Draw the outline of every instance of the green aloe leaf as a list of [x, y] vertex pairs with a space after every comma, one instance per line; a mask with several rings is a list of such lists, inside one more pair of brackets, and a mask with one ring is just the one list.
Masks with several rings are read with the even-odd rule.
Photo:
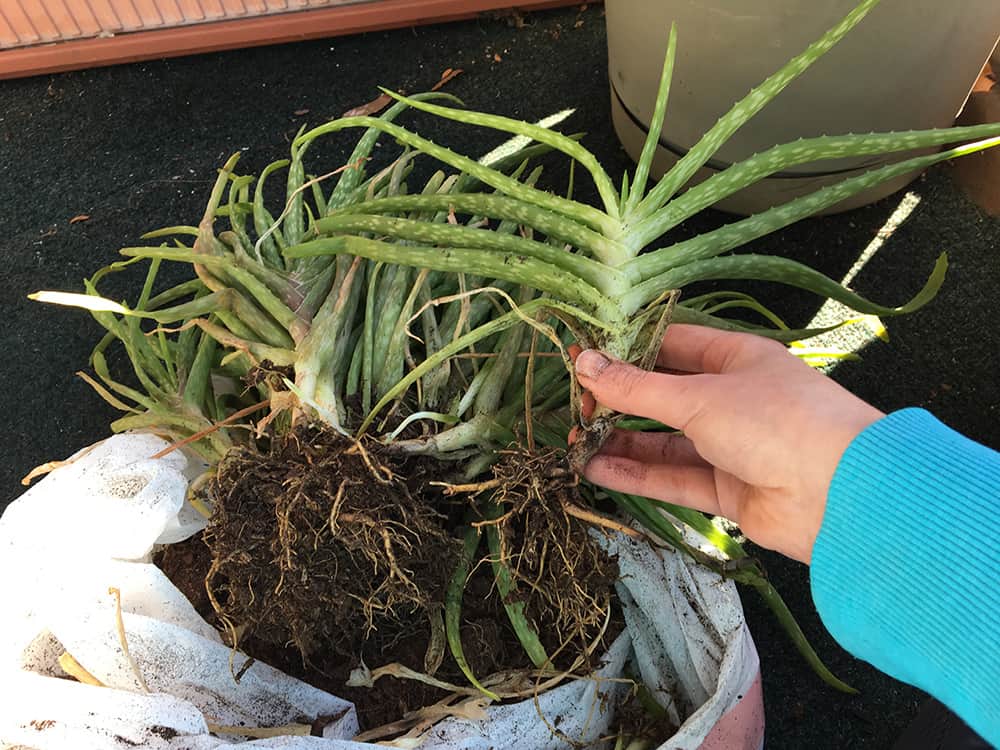
[[629, 191], [627, 173], [623, 179], [622, 200], [627, 204], [629, 214], [636, 209], [643, 197], [651, 166], [659, 143], [659, 139], [663, 126], [675, 62], [677, 42], [677, 31], [676, 24], [671, 24], [668, 40], [668, 44], [653, 111], [646, 139], [636, 169], [629, 196], [626, 200], [625, 194]]
[[445, 626], [447, 642], [453, 657], [463, 673], [472, 685], [493, 701], [500, 701], [499, 696], [485, 688], [476, 677], [465, 655], [461, 637], [461, 613], [463, 593], [480, 541], [480, 531], [473, 527], [465, 531], [462, 555], [448, 586], [445, 596]]
[[572, 218], [593, 228], [616, 230], [618, 222], [599, 210], [528, 186], [511, 177], [470, 158], [438, 145], [412, 132], [388, 122], [369, 117], [352, 117], [336, 120], [321, 126], [295, 140], [295, 144], [327, 133], [355, 127], [375, 127], [405, 144], [461, 171], [469, 174], [486, 184], [507, 195]]
[[583, 305], [607, 312], [614, 309], [614, 303], [580, 278], [572, 276], [555, 266], [529, 257], [508, 253], [496, 253], [469, 248], [441, 248], [425, 246], [395, 244], [351, 236], [340, 236], [314, 240], [286, 249], [286, 257], [297, 258], [347, 253], [378, 261], [453, 273], [470, 273], [532, 286], [566, 301]]
[[591, 175], [608, 214], [616, 219], [618, 214], [618, 195], [607, 173], [593, 154], [572, 138], [549, 128], [503, 116], [441, 106], [417, 101], [383, 88], [382, 91], [396, 100], [410, 104], [413, 108], [433, 114], [443, 118], [471, 125], [479, 126], [527, 137], [556, 149], [583, 165]]
[[563, 269], [609, 295], [619, 292], [625, 287], [625, 277], [621, 272], [583, 256], [540, 242], [509, 234], [464, 226], [382, 216], [373, 214], [339, 214], [316, 221], [315, 230], [320, 235], [347, 233], [369, 233], [376, 236], [384, 236], [442, 247], [464, 247], [530, 257]]
[[380, 214], [401, 213], [416, 211], [447, 211], [513, 222], [528, 227], [590, 253], [606, 264], [616, 265], [628, 257], [628, 251], [623, 244], [610, 239], [570, 218], [518, 199], [500, 195], [475, 193], [451, 193], [438, 195], [416, 195], [375, 199], [350, 206], [350, 213]]
[[[772, 281], [807, 290], [842, 303], [861, 313], [884, 316], [900, 315], [918, 310], [934, 298], [943, 282], [947, 268], [947, 254], [940, 255], [924, 287], [907, 303], [893, 307], [874, 303], [854, 293], [817, 271], [790, 259], [773, 256], [747, 254], [705, 259], [671, 270], [635, 287], [623, 301], [626, 309], [638, 309], [638, 301], [655, 299], [665, 289], [678, 289], [697, 281], [721, 279]], [[653, 289], [660, 290], [654, 296]]]
[[932, 148], [946, 144], [992, 138], [1000, 135], [1000, 122], [981, 125], [914, 131], [845, 135], [802, 139], [774, 147], [731, 166], [696, 185], [636, 226], [629, 236], [630, 245], [642, 247], [703, 209], [711, 206], [742, 189], [788, 167], [823, 160], [870, 155], [881, 155], [904, 151]]
[[835, 204], [851, 196], [890, 179], [926, 168], [940, 162], [974, 153], [1000, 145], [1000, 136], [960, 146], [935, 154], [911, 158], [895, 164], [887, 165], [822, 189], [784, 204], [682, 242], [647, 253], [627, 263], [623, 269], [633, 280], [647, 279], [691, 262], [715, 256], [782, 228]]
[[[485, 527], [490, 553], [490, 559], [494, 574], [498, 593], [502, 600], [506, 612], [517, 637], [532, 663], [539, 669], [551, 667], [551, 662], [540, 640], [537, 632], [525, 615], [525, 603], [518, 599], [516, 586], [509, 568], [503, 559], [499, 533], [495, 524], [490, 524]], [[496, 503], [491, 503], [490, 520], [494, 520], [500, 517], [500, 510]]]
[[640, 204], [636, 211], [640, 217], [648, 216], [669, 201], [730, 137], [737, 130], [748, 121], [788, 85], [831, 48], [864, 18], [879, 0], [863, 0], [833, 27], [737, 103], [711, 127], [691, 149], [674, 165]]
[[597, 328], [608, 329], [607, 324], [590, 316], [585, 312], [564, 303], [554, 300], [541, 298], [530, 301], [516, 310], [492, 319], [469, 332], [452, 340], [433, 355], [424, 359], [385, 394], [370, 411], [359, 428], [358, 434], [363, 434], [371, 424], [380, 411], [401, 395], [419, 379], [452, 357], [480, 341], [505, 330], [511, 326], [524, 323], [526, 319], [530, 318], [546, 309], [558, 310], [570, 316], [581, 320]]

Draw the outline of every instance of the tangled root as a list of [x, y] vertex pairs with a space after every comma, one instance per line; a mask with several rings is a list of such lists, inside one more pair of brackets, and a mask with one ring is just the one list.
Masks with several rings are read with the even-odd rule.
[[499, 532], [501, 561], [509, 568], [517, 585], [517, 596], [525, 602], [526, 613], [540, 634], [558, 633], [558, 647], [563, 653], [556, 663], [564, 663], [589, 652], [592, 641], [605, 624], [618, 573], [616, 561], [606, 554], [591, 533], [594, 526], [580, 518], [576, 477], [567, 467], [564, 452], [555, 450], [533, 453], [520, 449], [505, 451], [494, 469], [494, 480], [486, 484], [493, 490], [492, 500], [499, 505], [500, 517], [483, 524], [495, 523]]
[[428, 482], [434, 469], [426, 459], [398, 459], [383, 455], [378, 445], [366, 446], [317, 428], [300, 428], [275, 442], [268, 454], [246, 447], [235, 448], [223, 459], [208, 490], [215, 509], [204, 536], [213, 556], [206, 584], [213, 606], [236, 640], [247, 635], [278, 645], [295, 644], [304, 657], [327, 648], [350, 657], [373, 631], [393, 632], [416, 620], [426, 621], [426, 611], [441, 606], [447, 582], [459, 556], [460, 543], [445, 531], [445, 520], [427, 500], [436, 496]]

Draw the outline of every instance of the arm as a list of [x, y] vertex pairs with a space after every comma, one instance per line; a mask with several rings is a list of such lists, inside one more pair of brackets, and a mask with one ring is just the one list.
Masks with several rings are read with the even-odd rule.
[[826, 627], [845, 648], [889, 674], [933, 694], [991, 743], [1000, 745], [1000, 555], [1000, 455], [957, 434], [923, 410], [909, 409], [891, 414], [863, 431], [842, 456], [831, 483], [823, 522], [813, 550], [811, 576], [814, 601]]

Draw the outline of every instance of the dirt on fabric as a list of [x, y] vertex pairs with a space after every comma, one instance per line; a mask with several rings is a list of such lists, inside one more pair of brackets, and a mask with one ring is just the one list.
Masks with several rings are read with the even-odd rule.
[[[161, 551], [156, 562], [229, 643], [250, 656], [356, 704], [362, 730], [385, 726], [449, 696], [449, 692], [414, 680], [384, 676], [369, 687], [347, 686], [352, 670], [397, 664], [455, 685], [469, 684], [446, 647], [443, 627], [444, 595], [461, 557], [461, 531], [469, 522], [482, 524], [483, 539], [462, 596], [461, 638], [471, 669], [480, 679], [499, 672], [528, 672], [534, 668], [510, 624], [505, 608], [521, 602], [555, 668], [584, 674], [599, 666], [596, 660], [624, 626], [613, 598], [618, 565], [604, 554], [591, 535], [591, 525], [565, 513], [566, 503], [575, 503], [575, 484], [551, 469], [560, 459], [554, 454], [537, 457], [508, 451], [496, 465], [488, 506], [479, 493], [452, 491], [454, 466], [425, 456], [400, 456], [373, 442], [362, 444], [327, 431], [299, 427], [264, 450], [236, 447], [223, 459], [206, 491], [215, 511], [204, 533]], [[514, 585], [501, 597], [495, 579], [494, 556], [505, 561]], [[498, 549], [485, 542], [495, 532]]]

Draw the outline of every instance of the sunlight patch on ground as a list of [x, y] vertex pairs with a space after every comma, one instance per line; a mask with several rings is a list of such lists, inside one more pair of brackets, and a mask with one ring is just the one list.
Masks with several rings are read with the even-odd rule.
[[[806, 342], [809, 347], [834, 348], [849, 352], [857, 352], [877, 339], [889, 340], [882, 322], [877, 316], [861, 316], [841, 303], [828, 299], [808, 323], [807, 328], [828, 326], [843, 320], [856, 318], [859, 322], [810, 339]], [[907, 192], [893, 212], [842, 279], [841, 284], [849, 287], [866, 265], [913, 212], [921, 200], [920, 196], [912, 192]]]

